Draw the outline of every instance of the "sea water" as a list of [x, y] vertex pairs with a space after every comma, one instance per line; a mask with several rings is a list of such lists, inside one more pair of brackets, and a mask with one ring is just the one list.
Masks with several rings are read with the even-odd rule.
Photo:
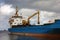
[[0, 32], [0, 40], [51, 40], [49, 39], [43, 38], [39, 38], [26, 36], [21, 36], [17, 35], [19, 36], [15, 35], [9, 35], [9, 33], [4, 31], [2, 32]]

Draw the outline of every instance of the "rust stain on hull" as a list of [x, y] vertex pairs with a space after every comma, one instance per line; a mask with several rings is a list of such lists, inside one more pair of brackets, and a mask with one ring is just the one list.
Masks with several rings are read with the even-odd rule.
[[56, 39], [60, 39], [60, 34], [39, 34], [27, 33], [10, 33], [13, 35], [17, 35], [28, 36], [39, 38], [45, 38], [54, 39], [52, 38]]

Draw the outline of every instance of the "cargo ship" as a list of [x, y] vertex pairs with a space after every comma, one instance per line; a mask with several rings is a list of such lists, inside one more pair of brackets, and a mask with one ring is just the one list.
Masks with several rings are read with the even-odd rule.
[[[54, 22], [49, 21], [49, 23], [42, 25], [40, 25], [40, 12], [38, 11], [32, 15], [28, 17], [28, 19], [27, 20], [22, 17], [24, 16], [20, 15], [19, 17], [17, 6], [16, 9], [16, 11], [15, 15], [10, 18], [9, 17], [9, 21], [11, 28], [8, 29], [8, 30], [11, 34], [18, 35], [22, 35], [36, 37], [49, 37], [47, 38], [52, 37], [50, 38], [55, 37], [59, 37], [60, 39], [60, 20], [59, 19], [54, 21]], [[37, 20], [37, 24], [35, 25], [36, 24], [32, 25], [30, 23], [30, 19], [35, 16], [36, 14], [38, 19]]]

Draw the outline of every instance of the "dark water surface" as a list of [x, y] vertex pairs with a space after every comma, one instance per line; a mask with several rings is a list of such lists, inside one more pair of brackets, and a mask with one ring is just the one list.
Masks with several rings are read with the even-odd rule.
[[[26, 36], [19, 36], [13, 35], [9, 35], [9, 32], [5, 31], [1, 32], [0, 33], [0, 40], [51, 40], [53, 39], [42, 38], [38, 38]], [[58, 40], [60, 39], [55, 39]]]

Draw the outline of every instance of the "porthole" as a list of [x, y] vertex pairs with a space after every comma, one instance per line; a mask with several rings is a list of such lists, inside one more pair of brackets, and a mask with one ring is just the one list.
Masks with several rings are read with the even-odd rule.
[[15, 22], [14, 24], [16, 24]]
[[17, 19], [16, 21], [18, 21]]

